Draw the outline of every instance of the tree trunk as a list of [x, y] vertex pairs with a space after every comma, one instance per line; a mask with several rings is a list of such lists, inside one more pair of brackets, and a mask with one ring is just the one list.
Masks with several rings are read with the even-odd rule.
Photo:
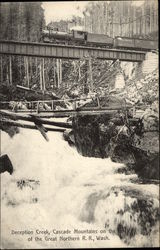
[[21, 66], [22, 68], [21, 59], [21, 55], [19, 58], [19, 70], [20, 78], [20, 82], [22, 82], [22, 70]]
[[79, 60], [78, 71], [78, 81], [80, 81], [81, 75], [81, 62]]
[[26, 58], [24, 56], [24, 76], [25, 80], [24, 85], [26, 85]]
[[9, 70], [8, 61], [7, 59], [6, 70], [6, 76], [7, 84], [9, 84]]
[[29, 89], [29, 70], [28, 57], [26, 57], [26, 75], [27, 85]]
[[44, 61], [44, 57], [42, 60], [42, 71], [43, 85], [43, 91], [47, 90], [46, 89], [45, 82], [45, 75], [44, 70], [45, 66]]
[[12, 56], [10, 54], [9, 59], [9, 81], [12, 86]]
[[152, 31], [152, 10], [150, 5], [150, 34]]
[[89, 78], [90, 90], [93, 91], [93, 79], [92, 66], [92, 62], [90, 57], [88, 62], [89, 64]]
[[36, 77], [38, 74], [38, 60], [36, 56], [35, 60], [36, 68]]
[[60, 66], [59, 71], [59, 75], [60, 83], [60, 87], [62, 84], [62, 61], [63, 60], [59, 59]]
[[60, 83], [59, 85], [60, 81], [59, 68], [59, 59], [55, 59], [58, 61], [56, 61], [57, 65], [57, 85], [58, 89], [59, 87]]
[[56, 74], [55, 61], [54, 62], [54, 86], [55, 88], [57, 83], [56, 80]]
[[0, 61], [1, 65], [1, 77], [0, 80], [1, 78], [1, 83], [3, 83], [3, 58], [1, 54], [1, 63]]
[[29, 66], [30, 70], [30, 81], [32, 81], [33, 74], [32, 61], [32, 57], [30, 57], [30, 64], [29, 62], [30, 68]]
[[43, 86], [42, 77], [42, 71], [41, 60], [40, 63], [39, 67], [40, 79], [40, 89], [43, 90]]

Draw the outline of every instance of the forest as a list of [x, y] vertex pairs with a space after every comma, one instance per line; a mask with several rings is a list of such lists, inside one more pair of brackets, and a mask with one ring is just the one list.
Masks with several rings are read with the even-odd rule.
[[[89, 60], [82, 59], [80, 60], [68, 60], [44, 58], [38, 58], [22, 56], [7, 56], [1, 55], [0, 60], [0, 78], [1, 82], [0, 89], [0, 95], [2, 100], [15, 100], [24, 99], [31, 100], [38, 99], [41, 97], [32, 93], [26, 93], [17, 91], [16, 85], [20, 85], [37, 91], [41, 90], [44, 93], [49, 90], [61, 98], [63, 97], [70, 97], [72, 98], [86, 95], [90, 92], [94, 92], [99, 95], [104, 95], [115, 87], [116, 78], [120, 76], [124, 79], [126, 85], [128, 76], [125, 73], [121, 62], [117, 61], [103, 61], [92, 59], [92, 66]], [[41, 32], [46, 26], [43, 6], [41, 2], [0, 2], [0, 40], [12, 40], [38, 42], [41, 42]], [[113, 26], [108, 25], [106, 30], [102, 29], [110, 16], [110, 10], [113, 9], [115, 14], [118, 9], [118, 3], [115, 6], [112, 1], [109, 5], [105, 0], [98, 3], [88, 3], [84, 12], [84, 18], [77, 17], [75, 16], [70, 20], [51, 21], [46, 27], [55, 27], [66, 31], [72, 26], [82, 26], [86, 30], [99, 33], [114, 34], [116, 27], [114, 18], [113, 21]], [[124, 11], [126, 10], [126, 20], [127, 20], [129, 13], [137, 13], [136, 8], [127, 2], [122, 1], [121, 8], [119, 12], [119, 17], [124, 15]], [[152, 10], [157, 7], [151, 0], [151, 4], [140, 7], [141, 12], [153, 14]], [[154, 20], [150, 14], [150, 26], [152, 21], [152, 26], [145, 29], [152, 31], [153, 34], [157, 28], [156, 24], [157, 20], [155, 15]], [[91, 16], [97, 14], [97, 23], [90, 23], [94, 21], [93, 16]], [[133, 70], [137, 68], [137, 65], [133, 63]], [[90, 73], [92, 70], [92, 79], [90, 79]], [[128, 30], [128, 35], [130, 34], [130, 30]], [[96, 13], [92, 12], [97, 9]], [[45, 99], [49, 97], [44, 96]]]

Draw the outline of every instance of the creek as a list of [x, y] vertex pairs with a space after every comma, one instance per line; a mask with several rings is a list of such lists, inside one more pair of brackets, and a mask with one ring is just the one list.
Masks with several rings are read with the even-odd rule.
[[[25, 129], [20, 129], [20, 133], [16, 134], [12, 139], [6, 132], [1, 131], [1, 154], [8, 154], [14, 166], [14, 171], [11, 176], [7, 172], [1, 175], [1, 225], [2, 247], [6, 249], [10, 248], [14, 249], [37, 248], [59, 248], [88, 247], [92, 248], [105, 247], [151, 247], [159, 246], [159, 185], [155, 183], [141, 183], [136, 174], [127, 174], [117, 171], [125, 166], [123, 164], [111, 162], [110, 158], [104, 159], [81, 156], [74, 147], [70, 147], [67, 142], [63, 139], [63, 135], [59, 133], [48, 132], [49, 142], [46, 142], [39, 132]], [[85, 234], [86, 239], [81, 240]], [[28, 240], [31, 235], [33, 240]], [[55, 235], [54, 232], [60, 232]]]

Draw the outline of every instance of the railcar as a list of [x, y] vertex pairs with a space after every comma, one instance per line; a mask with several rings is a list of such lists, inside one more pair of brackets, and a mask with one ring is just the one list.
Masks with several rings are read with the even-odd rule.
[[105, 47], [109, 47], [107, 46], [112, 47], [113, 45], [113, 38], [110, 37], [106, 35], [102, 34], [87, 33], [86, 38], [86, 42], [89, 46], [89, 44], [94, 45], [100, 46], [98, 45]]
[[154, 40], [149, 40], [139, 39], [135, 39], [135, 47], [138, 49], [142, 49], [143, 47], [143, 50], [154, 50], [158, 49], [158, 41]]
[[149, 40], [136, 38], [122, 37], [117, 36], [116, 38], [115, 36], [114, 43], [114, 47], [117, 48], [123, 48], [138, 50], [151, 50], [158, 49], [158, 42], [155, 40]]

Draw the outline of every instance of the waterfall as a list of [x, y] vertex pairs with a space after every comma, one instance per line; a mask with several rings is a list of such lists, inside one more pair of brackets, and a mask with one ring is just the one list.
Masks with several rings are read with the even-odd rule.
[[11, 160], [14, 167], [13, 176], [7, 173], [1, 174], [1, 222], [2, 248], [22, 249], [29, 248], [43, 248], [96, 247], [149, 247], [158, 246], [159, 242], [159, 200], [159, 188], [158, 184], [144, 184], [140, 183], [136, 174], [128, 175], [123, 173], [119, 173], [118, 169], [124, 167], [123, 164], [113, 162], [109, 159], [104, 159], [84, 157], [79, 154], [74, 147], [70, 147], [66, 141], [65, 142], [61, 133], [48, 132], [49, 142], [45, 141], [38, 131], [34, 131], [23, 129], [11, 139], [6, 132], [1, 132], [1, 154], [7, 154]]

